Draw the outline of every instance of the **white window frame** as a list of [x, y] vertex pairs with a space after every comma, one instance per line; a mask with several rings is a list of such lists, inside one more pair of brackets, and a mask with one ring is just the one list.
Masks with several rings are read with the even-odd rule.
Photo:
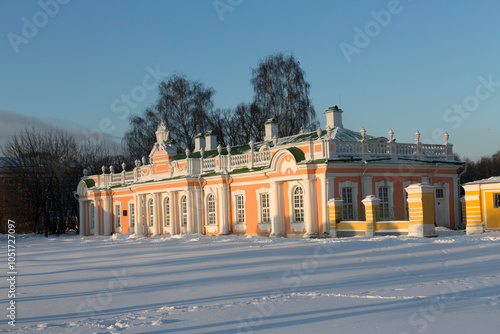
[[180, 210], [179, 209], [180, 214], [181, 224], [182, 227], [186, 227], [187, 225], [188, 216], [187, 211], [188, 213], [187, 202], [187, 195], [182, 195], [179, 202]]
[[115, 201], [113, 205], [114, 209], [114, 224], [115, 228], [122, 227], [121, 222], [121, 202], [117, 201]]
[[[243, 190], [240, 189], [233, 191], [233, 202], [234, 220], [234, 225], [246, 225], [247, 220], [246, 217], [246, 192]], [[243, 208], [238, 208], [238, 198], [242, 198]], [[243, 211], [243, 222], [239, 221], [239, 212]]]
[[[270, 197], [269, 188], [263, 187], [259, 189], [258, 189], [256, 193], [256, 197], [258, 205], [258, 224], [270, 224], [271, 222], [270, 209], [271, 201]], [[264, 212], [265, 208], [263, 206], [262, 197], [263, 195], [267, 195], [268, 199], [268, 206], [266, 210], [269, 219], [268, 220], [264, 220], [265, 216]]]
[[166, 195], [163, 201], [163, 226], [165, 227], [169, 227], [171, 223], [171, 215], [172, 217], [170, 210], [170, 196]]
[[153, 198], [149, 198], [147, 202], [147, 211], [148, 225], [149, 227], [153, 227], [154, 225], [154, 202]]
[[[208, 193], [206, 196], [206, 225], [209, 226], [217, 226], [217, 209], [218, 205], [217, 197], [216, 195], [212, 193]], [[210, 210], [210, 198], [213, 198], [213, 211]], [[213, 218], [213, 222], [211, 224], [211, 222], [212, 217]]]
[[[382, 200], [379, 196], [380, 188], [384, 188], [383, 187], [387, 188], [387, 192], [388, 200], [386, 203], [381, 201], [380, 206], [380, 211], [379, 209], [380, 215], [380, 220], [393, 220], [395, 215], [394, 210], [394, 204], [393, 200], [394, 196], [394, 186], [393, 182], [385, 180], [380, 181], [375, 183], [376, 195], [378, 197]], [[383, 211], [382, 206], [384, 204], [387, 204], [387, 209], [388, 215], [386, 216], [382, 216]], [[391, 211], [392, 208], [392, 213]]]
[[129, 228], [135, 228], [136, 220], [136, 209], [135, 202], [132, 200], [128, 202], [129, 216]]
[[[291, 218], [292, 223], [304, 223], [305, 221], [305, 206], [306, 196], [304, 188], [302, 185], [297, 185], [292, 188], [291, 195], [292, 206], [291, 207]], [[297, 206], [296, 197], [296, 192], [300, 187], [301, 193], [301, 206], [299, 207]], [[297, 219], [297, 211], [301, 212], [301, 219]]]
[[89, 209], [89, 229], [92, 233], [95, 227], [95, 206], [93, 202], [90, 202]]
[[344, 211], [344, 207], [345, 207], [350, 203], [345, 203], [343, 196], [342, 196], [344, 187], [345, 188], [351, 188], [352, 200], [352, 205], [353, 219], [347, 219], [350, 221], [355, 221], [359, 220], [358, 203], [358, 183], [349, 180], [344, 182], [339, 183], [339, 193], [340, 197], [343, 201], [342, 206], [342, 214], [343, 220], [348, 220], [343, 218], [345, 217]]

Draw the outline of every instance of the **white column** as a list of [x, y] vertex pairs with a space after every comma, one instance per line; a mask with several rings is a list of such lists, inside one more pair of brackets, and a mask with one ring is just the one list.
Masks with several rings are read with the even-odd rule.
[[326, 177], [325, 176], [321, 176], [320, 178], [321, 182], [320, 181], [321, 187], [321, 197], [322, 219], [322, 229], [321, 233], [323, 233], [326, 237], [329, 233], [329, 219], [328, 215], [329, 215], [328, 207], [327, 188], [327, 184], [328, 182]]
[[137, 203], [138, 203], [137, 195], [134, 195], [133, 197], [133, 201], [135, 216], [135, 218], [134, 225], [133, 230], [134, 228], [133, 233], [137, 235], [137, 227], [138, 223], [139, 211]]
[[100, 208], [98, 204], [99, 202], [99, 200], [94, 200], [94, 235], [100, 235], [100, 227], [99, 214]]
[[176, 209], [175, 200], [175, 192], [171, 192], [166, 196], [169, 196], [170, 216], [170, 235], [174, 235], [176, 232], [176, 223], [177, 221], [176, 216], [176, 212], [175, 207]]
[[227, 185], [223, 184], [218, 188], [219, 194], [219, 216], [218, 214], [219, 222], [219, 235], [227, 235], [229, 232], [229, 226], [228, 207], [229, 203], [228, 202], [228, 196], [226, 186]]
[[84, 206], [85, 202], [81, 200], [79, 200], [79, 219], [78, 226], [79, 234], [83, 236], [87, 235], [84, 230], [85, 224], [84, 222], [85, 216]]
[[156, 193], [154, 193], [150, 195], [152, 195], [153, 203], [153, 219], [152, 234], [153, 236], [158, 234], [158, 198]]
[[135, 231], [136, 235], [142, 235], [143, 233], [143, 220], [144, 212], [142, 203], [143, 201], [143, 194], [142, 196], [141, 194], [137, 196], [137, 213], [136, 226]]
[[306, 233], [303, 237], [317, 237], [317, 233], [316, 228], [313, 217], [314, 217], [312, 210], [312, 203], [314, 203], [317, 201], [313, 200], [317, 197], [312, 192], [311, 180], [307, 179], [304, 180], [305, 186], [304, 202], [305, 206], [305, 221]]
[[111, 227], [110, 223], [111, 217], [110, 203], [111, 199], [107, 193], [106, 195], [105, 193], [103, 201], [102, 199], [103, 215], [102, 219], [103, 221], [103, 234], [106, 235], [110, 235], [112, 230]]
[[197, 228], [196, 232], [202, 234], [204, 233], [203, 222], [204, 221], [203, 216], [203, 210], [204, 204], [202, 189], [200, 185], [200, 187], [196, 192], [195, 191], [197, 200], [196, 202], [197, 222]]
[[279, 209], [279, 203], [280, 203], [278, 194], [279, 188], [279, 184], [275, 181], [270, 181], [270, 208], [271, 228], [271, 232], [270, 236], [278, 237], [283, 235], [280, 224]]
[[194, 221], [193, 223], [192, 204], [192, 190], [190, 190], [189, 187], [186, 193], [187, 215], [187, 219], [186, 234], [191, 234], [193, 233], [193, 229]]

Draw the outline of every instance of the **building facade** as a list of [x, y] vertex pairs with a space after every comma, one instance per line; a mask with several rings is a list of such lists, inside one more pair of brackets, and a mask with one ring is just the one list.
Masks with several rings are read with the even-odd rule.
[[484, 230], [496, 231], [500, 230], [500, 177], [491, 177], [491, 178], [470, 182], [463, 185], [465, 192], [465, 196], [461, 199], [466, 218], [466, 228], [467, 234], [478, 234], [483, 233]]
[[[409, 213], [406, 188], [413, 184], [428, 183], [435, 193], [435, 224], [455, 228], [459, 223], [457, 169], [462, 165], [454, 161], [453, 147], [445, 133], [443, 145], [422, 144], [417, 130], [414, 143], [396, 143], [393, 131], [389, 131], [389, 138], [369, 136], [363, 127], [359, 132], [344, 128], [342, 122], [342, 110], [335, 106], [325, 111], [327, 122], [326, 128], [278, 139], [277, 123], [271, 119], [265, 123], [265, 139], [261, 142], [224, 148], [217, 146], [216, 134], [210, 132], [196, 136], [194, 152], [177, 153], [176, 144], [162, 122], [156, 133], [156, 141], [148, 159], [136, 160], [134, 169], [127, 171], [124, 164], [120, 173], [102, 166], [102, 174], [83, 177], [77, 189], [80, 205], [80, 230], [83, 235], [104, 235], [127, 232], [144, 235], [197, 233], [210, 235], [241, 234], [296, 237], [331, 237], [331, 222], [329, 207], [333, 201], [342, 211], [336, 222], [352, 224], [365, 221], [364, 199], [371, 195], [379, 199], [377, 220], [389, 222], [408, 221]], [[405, 232], [394, 227], [392, 232]]]

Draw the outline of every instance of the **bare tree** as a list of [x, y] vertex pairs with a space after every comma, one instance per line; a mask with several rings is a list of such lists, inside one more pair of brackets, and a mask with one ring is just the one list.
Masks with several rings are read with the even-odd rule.
[[212, 96], [216, 92], [211, 88], [206, 88], [201, 82], [189, 80], [184, 75], [173, 75], [166, 81], [162, 81], [159, 86], [159, 96], [155, 106], [150, 108], [146, 109], [143, 116], [133, 116], [130, 120], [131, 129], [127, 131], [124, 137], [124, 143], [130, 152], [134, 152], [140, 156], [148, 154], [154, 142], [154, 134], [160, 121], [163, 120], [170, 132], [171, 138], [175, 139], [181, 148], [187, 148], [194, 150], [194, 143], [193, 139], [196, 134], [204, 131], [207, 125], [207, 115], [213, 106]]
[[12, 195], [20, 201], [17, 213], [29, 226], [28, 232], [63, 233], [66, 229], [69, 222], [76, 219], [78, 202], [73, 198], [72, 193], [81, 175], [81, 169], [77, 160], [79, 150], [74, 138], [65, 132], [57, 130], [46, 130], [42, 131], [35, 128], [27, 128], [15, 135], [11, 139], [1, 150], [6, 158], [4, 167], [15, 181], [16, 187]]
[[460, 172], [465, 171], [461, 178], [460, 182], [465, 183], [479, 180], [487, 178], [494, 176], [500, 176], [500, 150], [491, 156], [492, 157], [485, 156], [475, 161], [466, 158], [462, 161], [465, 162], [466, 168], [458, 171]]
[[300, 64], [293, 55], [286, 55], [282, 53], [277, 53], [267, 56], [264, 60], [260, 60], [256, 69], [252, 69], [252, 76], [251, 80], [254, 90], [254, 102], [261, 110], [265, 111], [267, 118], [272, 117], [279, 122], [279, 136], [287, 136], [298, 133], [302, 126], [305, 130], [314, 130], [318, 125], [314, 108], [309, 97], [310, 84], [305, 79], [305, 73]]

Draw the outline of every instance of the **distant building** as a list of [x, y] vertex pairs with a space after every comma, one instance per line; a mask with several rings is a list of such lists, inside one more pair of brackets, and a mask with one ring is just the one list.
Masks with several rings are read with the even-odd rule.
[[[434, 217], [428, 218], [439, 225], [454, 228], [459, 225], [457, 170], [462, 164], [454, 161], [453, 150], [446, 133], [443, 145], [424, 144], [419, 141], [420, 135], [417, 130], [414, 143], [396, 143], [392, 129], [388, 138], [369, 136], [363, 127], [359, 132], [344, 128], [342, 122], [342, 110], [335, 106], [325, 111], [327, 122], [326, 128], [278, 139], [278, 124], [272, 119], [265, 122], [265, 141], [224, 148], [217, 146], [216, 134], [211, 132], [196, 136], [194, 152], [177, 153], [177, 147], [162, 121], [156, 133], [156, 142], [148, 158], [136, 162], [133, 170], [117, 172], [103, 167], [100, 175], [84, 176], [77, 189], [80, 203], [80, 230], [83, 235], [105, 235], [128, 232], [147, 235], [194, 233], [209, 234], [246, 234], [297, 237], [312, 237], [347, 234], [359, 232], [356, 227], [365, 222], [364, 198], [376, 198], [379, 208], [376, 219], [387, 224], [375, 226], [375, 233], [404, 233], [408, 231], [408, 209], [406, 188], [412, 184], [423, 183], [434, 193], [432, 207]], [[341, 216], [333, 221], [330, 217], [332, 204], [341, 207]], [[330, 234], [331, 227], [338, 230]]]
[[484, 230], [500, 230], [500, 177], [492, 177], [490, 178], [467, 183], [463, 185], [465, 191], [465, 195], [462, 201], [466, 214], [466, 228], [467, 234], [474, 234], [483, 233]]

